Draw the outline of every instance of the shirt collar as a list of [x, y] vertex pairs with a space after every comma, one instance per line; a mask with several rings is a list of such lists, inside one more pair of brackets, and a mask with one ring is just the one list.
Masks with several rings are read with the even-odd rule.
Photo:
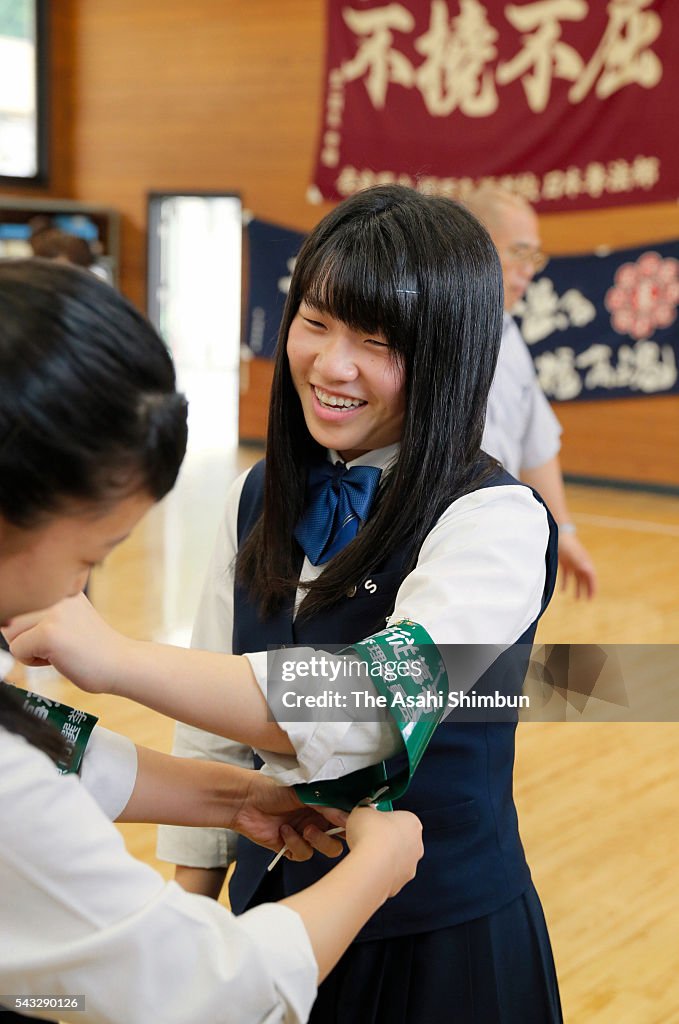
[[[391, 468], [397, 459], [400, 447], [399, 442], [381, 448], [369, 451], [346, 463], [347, 469], [357, 466], [373, 466], [384, 471]], [[342, 462], [344, 461], [336, 450], [327, 449], [327, 459], [334, 464], [338, 461]]]

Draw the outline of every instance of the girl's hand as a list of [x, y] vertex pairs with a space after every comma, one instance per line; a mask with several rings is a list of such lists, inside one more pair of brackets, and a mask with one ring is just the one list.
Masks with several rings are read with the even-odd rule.
[[350, 850], [366, 850], [383, 864], [385, 877], [389, 878], [389, 897], [396, 895], [405, 884], [415, 876], [417, 865], [424, 852], [422, 841], [422, 828], [420, 820], [412, 813], [405, 811], [382, 812], [370, 807], [357, 807], [350, 813], [346, 827], [346, 837]]
[[134, 642], [115, 632], [96, 612], [83, 593], [62, 601], [47, 610], [19, 616], [2, 628], [14, 657], [28, 666], [51, 665], [81, 688], [89, 692], [114, 692], [111, 683], [117, 665], [124, 664], [127, 648]]
[[339, 826], [346, 824], [347, 816], [342, 810], [324, 809], [324, 816], [312, 808], [303, 805], [293, 789], [281, 786], [259, 772], [247, 772], [250, 777], [247, 792], [230, 825], [234, 829], [260, 845], [279, 851], [285, 843], [288, 847], [287, 856], [294, 861], [308, 860], [316, 850], [328, 857], [334, 858], [339, 856], [343, 849], [343, 841], [326, 835], [329, 823]]

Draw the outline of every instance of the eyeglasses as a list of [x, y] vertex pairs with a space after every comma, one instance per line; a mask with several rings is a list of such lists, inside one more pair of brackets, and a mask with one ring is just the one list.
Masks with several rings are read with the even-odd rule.
[[543, 252], [524, 245], [514, 245], [505, 250], [505, 256], [508, 262], [515, 264], [530, 265], [534, 273], [538, 273], [544, 269], [549, 261], [549, 256]]

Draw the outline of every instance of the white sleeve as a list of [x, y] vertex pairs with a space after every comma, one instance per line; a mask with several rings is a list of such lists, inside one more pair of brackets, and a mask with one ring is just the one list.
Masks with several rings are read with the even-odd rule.
[[129, 738], [96, 725], [92, 732], [84, 754], [80, 772], [81, 782], [93, 797], [110, 820], [115, 820], [121, 813], [127, 804], [133, 792], [137, 774], [137, 753], [135, 745]]
[[[224, 516], [219, 529], [213, 554], [206, 575], [192, 637], [192, 647], [227, 654], [232, 652], [234, 581], [234, 562], [237, 551], [237, 520], [240, 497], [249, 469], [235, 481], [228, 492]], [[175, 826], [160, 826], [158, 830], [157, 856], [162, 860], [191, 867], [217, 868], [226, 866], [234, 860], [237, 834], [228, 829]], [[248, 768], [253, 768], [253, 754], [251, 748], [200, 729], [177, 722], [172, 753], [177, 756], [225, 762]]]
[[557, 455], [561, 446], [560, 436], [562, 428], [535, 376], [530, 389], [530, 409], [522, 446], [521, 469], [532, 469], [543, 465]]
[[390, 623], [408, 617], [424, 626], [435, 644], [477, 644], [505, 646], [518, 640], [539, 613], [546, 577], [545, 554], [550, 536], [546, 510], [527, 487], [516, 484], [484, 488], [464, 496], [453, 503], [437, 523], [421, 548], [416, 568], [406, 578], [399, 589]]
[[[511, 319], [507, 329], [507, 341], [512, 341], [512, 346], [507, 351], [514, 364], [513, 370], [521, 384], [521, 397], [518, 404], [522, 405], [520, 428], [520, 454], [519, 469], [530, 469], [542, 465], [558, 454], [561, 444], [560, 437], [562, 428], [547, 399], [540, 385], [530, 352], [516, 323]], [[513, 394], [509, 391], [504, 399], [508, 401], [513, 400]]]
[[489, 394], [482, 446], [484, 450], [497, 459], [514, 475], [518, 476], [521, 470], [540, 466], [555, 456], [560, 448], [561, 427], [539, 384], [530, 353], [512, 317], [504, 316], [503, 332], [496, 370]]
[[[513, 485], [484, 488], [456, 500], [439, 520], [423, 544], [414, 570], [405, 579], [399, 589], [390, 623], [409, 618], [423, 626], [436, 645], [481, 645], [478, 671], [484, 671], [500, 651], [520, 638], [539, 613], [545, 582], [545, 556], [549, 535], [546, 511], [526, 486]], [[284, 784], [334, 778], [373, 763], [401, 748], [396, 727], [378, 723], [280, 722], [296, 750], [296, 758], [258, 751], [267, 763], [268, 773]], [[266, 695], [267, 659], [263, 652], [248, 656], [259, 686]]]
[[236, 918], [217, 902], [187, 893], [126, 853], [121, 836], [75, 778], [60, 777], [49, 760], [21, 739], [3, 731], [0, 746], [0, 820], [12, 823], [0, 837], [0, 992], [27, 995], [85, 994], [86, 1012], [43, 1011], [45, 1019], [81, 1021], [86, 1024], [146, 1024], [152, 1020], [169, 1024], [241, 1024], [306, 1021], [316, 992], [317, 967], [302, 919], [287, 907], [267, 904]]

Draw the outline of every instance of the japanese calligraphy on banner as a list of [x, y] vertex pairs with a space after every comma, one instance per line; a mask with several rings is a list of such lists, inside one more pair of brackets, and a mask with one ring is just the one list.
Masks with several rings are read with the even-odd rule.
[[541, 386], [550, 399], [562, 401], [661, 394], [679, 392], [679, 241], [643, 248], [619, 250], [605, 256], [592, 255], [552, 259], [541, 276], [533, 281], [515, 311], [523, 335], [530, 348]]
[[370, 0], [328, 0], [327, 61], [324, 106], [312, 198], [339, 199], [371, 184], [397, 182], [463, 199], [474, 187], [489, 179], [521, 194], [543, 212], [673, 199], [679, 196], [679, 165], [675, 113], [679, 84], [679, 64], [673, 51], [679, 38], [679, 3], [675, 0], [483, 0], [409, 0], [405, 3]]

